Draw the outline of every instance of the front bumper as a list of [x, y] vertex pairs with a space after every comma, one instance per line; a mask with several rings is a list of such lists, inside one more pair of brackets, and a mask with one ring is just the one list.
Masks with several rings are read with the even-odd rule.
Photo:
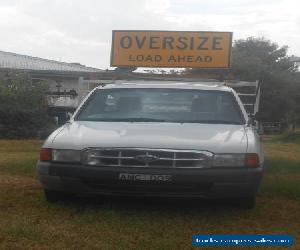
[[[119, 167], [94, 167], [72, 164], [65, 164], [42, 162], [37, 162], [37, 169], [38, 176], [43, 188], [51, 190], [58, 190], [75, 193], [114, 195], [138, 196], [187, 197], [226, 198], [251, 196], [256, 194], [262, 175], [263, 167], [255, 168], [221, 168], [199, 169], [193, 168], [189, 169], [163, 168], [141, 168]], [[160, 181], [137, 181], [119, 180], [119, 173], [137, 174], [168, 175], [172, 176], [171, 181], [166, 182]]]

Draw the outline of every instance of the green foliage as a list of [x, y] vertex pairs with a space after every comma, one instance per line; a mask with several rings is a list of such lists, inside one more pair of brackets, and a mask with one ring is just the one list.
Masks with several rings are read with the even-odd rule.
[[281, 72], [295, 72], [296, 68], [293, 63], [289, 61], [287, 54], [288, 47], [286, 46], [279, 47], [277, 44], [263, 38], [256, 38], [250, 37], [246, 39], [235, 40], [232, 52], [232, 72], [236, 78], [239, 78], [243, 80], [252, 81], [259, 79], [262, 75], [267, 76]]
[[21, 106], [26, 109], [31, 108], [40, 107], [44, 107], [46, 103], [45, 102], [44, 94], [47, 90], [47, 85], [43, 82], [32, 82], [28, 75], [24, 74], [15, 74], [11, 73], [7, 76], [2, 76], [0, 79], [1, 84], [0, 87], [0, 98], [1, 106], [12, 108]]
[[300, 144], [300, 130], [293, 132], [287, 132], [279, 136], [274, 137], [271, 141], [272, 142], [290, 143], [293, 143]]
[[45, 97], [45, 94], [48, 88], [45, 82], [33, 82], [27, 74], [12, 73], [0, 75], [0, 138], [29, 138], [41, 136], [46, 133], [51, 123], [51, 119], [47, 115], [47, 105]]
[[290, 62], [287, 52], [288, 47], [286, 46], [279, 47], [277, 44], [263, 38], [255, 38], [252, 37], [235, 41], [232, 53], [232, 72], [236, 79], [249, 81], [262, 80], [261, 88], [262, 92], [260, 110], [260, 117], [266, 121], [283, 121], [290, 123], [300, 119], [299, 114], [300, 104], [299, 100], [300, 92], [300, 74], [298, 73], [294, 63]]

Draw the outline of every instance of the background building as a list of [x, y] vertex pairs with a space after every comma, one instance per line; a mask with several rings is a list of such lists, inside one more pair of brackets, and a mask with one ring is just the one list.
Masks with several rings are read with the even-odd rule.
[[9, 74], [11, 72], [21, 72], [29, 74], [30, 78], [35, 82], [45, 81], [49, 87], [49, 91], [46, 96], [49, 108], [48, 110], [50, 115], [57, 117], [57, 118], [61, 124], [66, 118], [66, 113], [70, 111], [72, 112], [77, 106], [79, 101], [78, 95], [79, 91], [79, 79], [93, 79], [97, 78], [97, 74], [104, 72], [103, 70], [82, 65], [79, 63], [68, 63], [34, 57], [8, 52], [0, 51], [0, 72]]

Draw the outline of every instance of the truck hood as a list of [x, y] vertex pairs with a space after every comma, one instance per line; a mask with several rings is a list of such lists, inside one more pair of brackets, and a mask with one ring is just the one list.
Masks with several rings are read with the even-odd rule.
[[166, 123], [144, 122], [128, 123], [130, 122], [98, 122], [77, 121], [66, 124], [51, 135], [45, 143], [44, 147], [63, 149], [83, 149], [89, 147], [136, 147], [157, 148], [207, 150], [216, 153], [245, 153], [247, 150], [247, 136], [243, 125], [206, 124], [186, 123]]

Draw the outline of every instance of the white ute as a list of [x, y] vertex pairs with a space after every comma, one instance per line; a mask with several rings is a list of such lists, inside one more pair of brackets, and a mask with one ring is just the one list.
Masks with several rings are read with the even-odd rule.
[[38, 175], [48, 201], [54, 201], [72, 194], [86, 194], [91, 193], [109, 195], [159, 196], [178, 197], [234, 198], [246, 207], [254, 207], [257, 190], [264, 170], [264, 157], [259, 137], [239, 98], [234, 90], [218, 82], [177, 82], [137, 81], [133, 82], [124, 82], [95, 88], [85, 99], [77, 109], [70, 121], [52, 133], [44, 143], [37, 166]]

